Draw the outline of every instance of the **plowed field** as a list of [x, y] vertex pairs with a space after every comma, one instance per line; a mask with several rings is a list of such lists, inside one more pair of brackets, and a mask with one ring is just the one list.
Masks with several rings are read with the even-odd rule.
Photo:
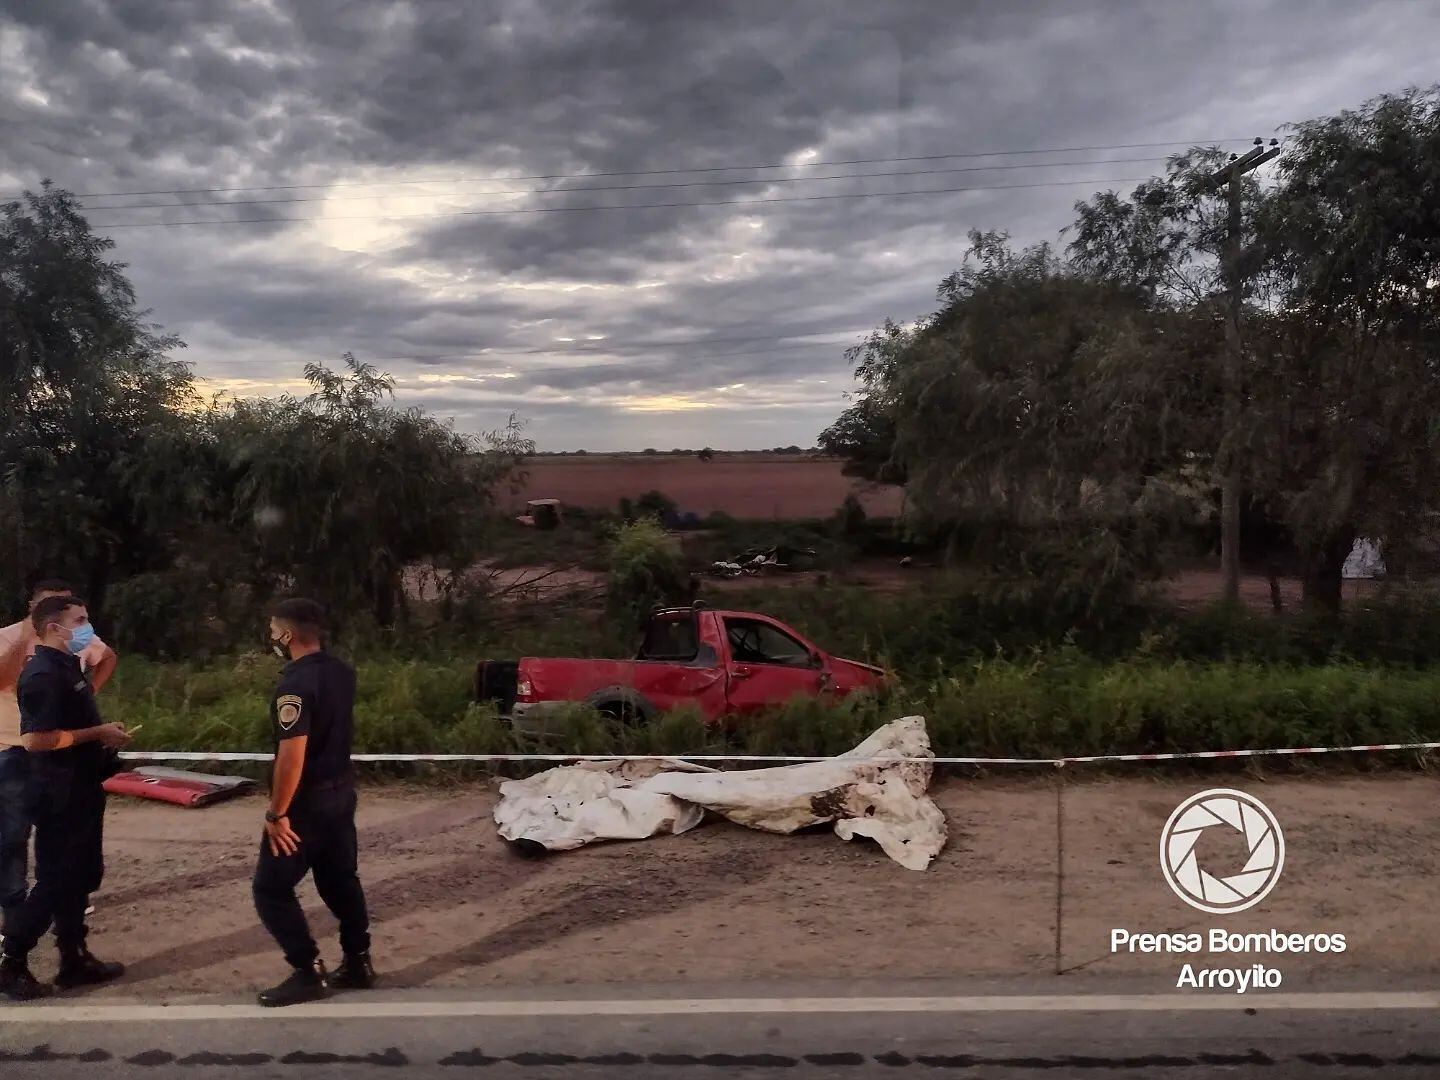
[[892, 517], [900, 512], [901, 494], [897, 487], [878, 488], [842, 475], [840, 463], [836, 460], [759, 455], [719, 455], [708, 463], [693, 457], [659, 457], [618, 455], [535, 459], [528, 466], [528, 481], [511, 501], [516, 510], [528, 499], [554, 498], [567, 505], [599, 510], [614, 509], [620, 500], [658, 490], [677, 502], [683, 510], [703, 515], [719, 511], [740, 519], [797, 519], [829, 517], [850, 492], [857, 493], [870, 516]]

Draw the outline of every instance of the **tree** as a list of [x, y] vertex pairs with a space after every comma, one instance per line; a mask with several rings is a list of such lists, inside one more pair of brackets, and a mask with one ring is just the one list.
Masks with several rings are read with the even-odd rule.
[[0, 563], [7, 567], [12, 597], [22, 591], [25, 578], [40, 572], [63, 573], [81, 583], [92, 605], [101, 609], [112, 579], [154, 568], [169, 558], [172, 546], [154, 518], [141, 518], [132, 512], [133, 492], [117, 479], [171, 436], [185, 411], [196, 404], [189, 367], [168, 357], [183, 344], [147, 323], [124, 272], [125, 265], [106, 258], [114, 243], [93, 233], [71, 194], [46, 182], [40, 191], [0, 207], [0, 411], [7, 419], [0, 433], [0, 518], [7, 524], [0, 538]]
[[214, 419], [223, 461], [230, 474], [229, 523], [250, 540], [260, 573], [322, 597], [337, 611], [365, 610], [384, 628], [405, 614], [404, 571], [415, 564], [434, 566], [452, 584], [478, 557], [484, 509], [491, 504], [494, 490], [534, 449], [514, 417], [506, 430], [475, 439], [414, 409], [400, 410], [384, 403], [393, 396], [393, 379], [347, 353], [341, 373], [313, 363], [304, 370], [313, 391], [305, 398], [236, 402]]
[[658, 490], [653, 490], [640, 496], [635, 502], [635, 511], [641, 518], [651, 518], [663, 525], [672, 520], [679, 512], [678, 502]]
[[[1061, 234], [1071, 237], [1067, 252], [1077, 271], [1133, 289], [1174, 310], [1211, 304], [1225, 286], [1221, 258], [1228, 230], [1225, 194], [1213, 186], [1209, 177], [1231, 157], [1217, 148], [1196, 148], [1168, 159], [1165, 175], [1139, 183], [1128, 198], [1108, 190], [1075, 205], [1076, 221]], [[1252, 173], [1242, 177], [1242, 231], [1251, 234], [1264, 194], [1258, 177]], [[1245, 262], [1246, 280], [1252, 280], [1257, 256], [1252, 249]], [[1217, 326], [1217, 343], [1222, 339]]]
[[896, 427], [895, 454], [907, 471], [911, 515], [940, 532], [978, 524], [980, 547], [1032, 573], [1074, 573], [1097, 588], [1157, 569], [1161, 542], [1175, 522], [1194, 514], [1195, 491], [1186, 473], [1192, 441], [1210, 397], [1183, 323], [1157, 312], [1142, 291], [1085, 275], [1044, 245], [1013, 251], [1004, 235], [973, 233], [965, 264], [940, 284], [942, 307], [898, 354], [886, 373]]
[[[1440, 218], [1434, 193], [1440, 174], [1440, 87], [1375, 98], [1360, 108], [1297, 124], [1276, 167], [1278, 183], [1267, 189], [1247, 177], [1242, 215], [1248, 244], [1240, 268], [1246, 288], [1239, 409], [1211, 447], [1196, 446], [1217, 470], [1234, 457], [1248, 489], [1268, 516], [1281, 522], [1295, 545], [1307, 606], [1330, 613], [1340, 610], [1342, 565], [1358, 535], [1381, 537], [1393, 556], [1403, 556], [1438, 507], [1432, 481], [1440, 432], [1432, 419], [1440, 408], [1440, 294]], [[1222, 234], [1218, 201], [1202, 180], [1218, 160], [1213, 152], [1193, 152], [1171, 162], [1168, 179], [1143, 183], [1127, 201], [1109, 193], [1081, 205], [1071, 252], [1079, 266], [1101, 277], [1145, 290], [1172, 311], [1189, 311], [1197, 328], [1210, 323], [1217, 353], [1222, 330], [1215, 306]]]
[[1197, 148], [1169, 160], [1166, 178], [1146, 181], [1128, 201], [1108, 191], [1076, 206], [1078, 218], [1070, 253], [1079, 268], [1139, 290], [1171, 310], [1187, 309], [1203, 317], [1195, 322], [1213, 333], [1223, 401], [1214, 449], [1206, 453], [1221, 494], [1220, 544], [1225, 600], [1238, 602], [1243, 544], [1242, 518], [1247, 499], [1245, 483], [1248, 461], [1242, 435], [1246, 429], [1243, 369], [1247, 366], [1242, 319], [1256, 248], [1244, 246], [1263, 196], [1256, 178], [1245, 172], [1217, 185], [1217, 169], [1237, 158], [1214, 148]]
[[[0, 430], [0, 572], [17, 602], [27, 580], [42, 572], [73, 578], [103, 618], [111, 582], [122, 583], [126, 633], [150, 639], [151, 652], [176, 654], [197, 627], [209, 628], [231, 592], [243, 591], [249, 620], [256, 601], [281, 588], [315, 592], [341, 617], [365, 612], [385, 626], [406, 614], [405, 573], [428, 566], [452, 590], [478, 554], [493, 496], [507, 478], [514, 481], [533, 446], [514, 417], [505, 430], [474, 438], [417, 411], [392, 407], [393, 380], [347, 354], [343, 371], [307, 365], [308, 397], [236, 401], [198, 398], [189, 367], [168, 357], [181, 343], [146, 323], [121, 264], [106, 259], [112, 243], [93, 234], [70, 194], [48, 185], [0, 209], [0, 404], [7, 422]], [[185, 632], [175, 634], [180, 618], [160, 598], [186, 596]]]
[[[1240, 270], [1247, 283], [1239, 410], [1212, 450], [1217, 470], [1233, 455], [1253, 496], [1267, 515], [1281, 522], [1295, 545], [1307, 606], [1331, 613], [1340, 610], [1342, 565], [1358, 535], [1379, 536], [1396, 556], [1419, 534], [1437, 504], [1429, 478], [1436, 464], [1437, 364], [1437, 283], [1440, 279], [1440, 220], [1433, 197], [1440, 172], [1440, 88], [1375, 98], [1360, 108], [1297, 124], [1276, 167], [1278, 182], [1267, 190], [1248, 177], [1243, 202], [1247, 245]], [[1218, 353], [1221, 330], [1213, 299], [1219, 288], [1218, 254], [1223, 236], [1218, 201], [1202, 180], [1218, 160], [1213, 152], [1193, 152], [1171, 162], [1168, 179], [1143, 183], [1127, 201], [1109, 192], [1081, 206], [1071, 252], [1080, 266], [1107, 279], [1143, 288], [1174, 310], [1187, 309], [1201, 322], [1210, 318]]]
[[1256, 479], [1297, 537], [1307, 601], [1324, 610], [1339, 610], [1342, 565], [1357, 535], [1382, 537], [1390, 551], [1401, 555], [1426, 528], [1440, 501], [1433, 482], [1440, 456], [1440, 235], [1440, 86], [1376, 98], [1361, 107], [1296, 125], [1279, 163], [1280, 182], [1266, 200], [1257, 222], [1263, 273], [1276, 297], [1259, 329], [1264, 336], [1249, 396]]
[[1211, 500], [1219, 476], [1234, 466], [1264, 517], [1280, 523], [1296, 549], [1307, 605], [1331, 613], [1340, 608], [1342, 566], [1356, 536], [1381, 537], [1391, 556], [1403, 556], [1440, 509], [1433, 478], [1440, 459], [1440, 199], [1440, 90], [1439, 86], [1378, 98], [1354, 110], [1296, 125], [1269, 186], [1247, 175], [1242, 194], [1244, 313], [1238, 378], [1226, 373], [1220, 256], [1227, 231], [1222, 202], [1208, 180], [1225, 155], [1200, 148], [1171, 160], [1165, 177], [1141, 183], [1128, 198], [1109, 191], [1077, 205], [1066, 262], [1042, 246], [1012, 253], [1001, 234], [974, 234], [965, 267], [941, 284], [942, 310], [907, 331], [888, 323], [857, 351], [861, 393], [822, 441], [860, 475], [904, 469], [913, 508], [941, 525], [981, 507], [1012, 522], [1073, 517], [1105, 525], [1096, 535], [1115, 551], [1135, 548], [1136, 513], [1159, 492], [1176, 505]]
[[847, 351], [847, 358], [852, 364], [861, 388], [853, 396], [854, 403], [819, 438], [820, 447], [826, 454], [844, 459], [844, 474], [878, 482], [904, 485], [907, 479], [905, 467], [895, 454], [896, 427], [894, 395], [899, 364], [916, 337], [916, 331], [888, 320], [861, 343]]

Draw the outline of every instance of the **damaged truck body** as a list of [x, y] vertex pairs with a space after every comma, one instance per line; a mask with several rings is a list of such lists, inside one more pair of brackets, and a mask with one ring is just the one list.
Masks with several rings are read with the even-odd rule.
[[697, 707], [709, 723], [754, 713], [801, 696], [833, 700], [882, 686], [887, 677], [881, 668], [831, 656], [787, 625], [760, 613], [710, 610], [699, 604], [690, 608], [661, 610], [650, 618], [640, 650], [632, 660], [527, 657], [516, 661], [481, 661], [475, 675], [475, 698], [494, 703], [519, 734], [536, 737], [557, 734], [553, 721], [569, 703], [587, 704], [613, 721], [642, 724], [667, 711], [684, 706]]

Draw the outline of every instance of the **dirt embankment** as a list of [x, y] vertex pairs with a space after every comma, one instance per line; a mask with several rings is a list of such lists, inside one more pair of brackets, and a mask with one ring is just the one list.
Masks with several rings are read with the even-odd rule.
[[[716, 822], [685, 836], [593, 847], [536, 861], [517, 858], [494, 835], [492, 791], [482, 787], [439, 793], [379, 788], [362, 794], [362, 871], [376, 923], [376, 960], [393, 986], [704, 982], [746, 978], [849, 979], [1049, 975], [1054, 942], [1055, 794], [1049, 780], [937, 781], [936, 796], [950, 823], [950, 844], [929, 872], [906, 872], [866, 843], [847, 844], [825, 832], [783, 838]], [[1317, 982], [1421, 979], [1434, 972], [1440, 910], [1433, 897], [1440, 860], [1439, 784], [1425, 776], [1222, 781], [1259, 795], [1286, 831], [1287, 855], [1282, 881], [1259, 908], [1233, 917], [1206, 916], [1181, 904], [1158, 872], [1158, 837], [1167, 816], [1185, 797], [1214, 783], [1147, 780], [1072, 782], [1066, 793], [1065, 963], [1077, 978], [1132, 975], [1169, 989], [1185, 957], [1108, 954], [1111, 929], [1343, 932], [1350, 946], [1342, 955], [1216, 957], [1223, 966], [1276, 963], [1290, 989]], [[248, 892], [263, 804], [255, 797], [200, 812], [114, 799], [107, 831], [109, 873], [93, 921], [95, 951], [128, 962], [130, 976], [98, 996], [158, 998], [248, 989], [274, 977], [283, 962], [254, 917]], [[307, 884], [303, 896], [333, 955], [333, 927]], [[43, 971], [54, 960], [36, 953]]]

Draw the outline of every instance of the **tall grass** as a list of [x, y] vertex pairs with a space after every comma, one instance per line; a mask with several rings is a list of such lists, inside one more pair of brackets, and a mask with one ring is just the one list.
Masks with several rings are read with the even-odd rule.
[[[544, 748], [570, 753], [682, 753], [831, 754], [848, 749], [876, 727], [903, 714], [925, 715], [936, 752], [956, 756], [1024, 756], [1231, 749], [1440, 739], [1440, 667], [1440, 605], [1432, 594], [1390, 590], [1337, 621], [1214, 610], [1183, 614], [1152, 599], [1125, 600], [1098, 612], [1079, 596], [955, 579], [888, 596], [839, 586], [722, 593], [716, 604], [764, 611], [786, 620], [833, 653], [885, 664], [898, 674], [898, 686], [883, 697], [860, 697], [833, 707], [803, 698], [720, 728], [685, 709], [640, 727], [616, 727], [580, 705], [566, 711], [561, 737]], [[464, 620], [415, 633], [353, 635], [340, 649], [358, 668], [357, 752], [506, 754], [527, 748], [492, 710], [469, 701], [475, 661], [526, 655], [633, 656], [629, 628], [591, 612], [557, 605], [529, 609], [479, 608]], [[138, 749], [262, 752], [269, 747], [268, 703], [281, 665], [273, 657], [252, 653], [204, 662], [158, 663], [127, 655], [99, 700], [106, 718], [143, 726]]]
[[[1440, 671], [1336, 663], [1320, 667], [1246, 662], [1201, 663], [1148, 658], [1105, 662], [1072, 648], [1026, 658], [981, 660], [908, 679], [884, 697], [859, 697], [833, 706], [802, 698], [723, 728], [707, 726], [696, 712], [681, 710], [642, 727], [617, 727], [579, 705], [567, 711], [561, 736], [540, 748], [570, 753], [682, 753], [833, 754], [851, 748], [876, 727], [903, 714], [925, 715], [936, 753], [957, 756], [1034, 756], [1400, 742], [1440, 738]], [[268, 702], [275, 675], [274, 663], [251, 657], [205, 668], [127, 660], [100, 699], [106, 719], [145, 725], [136, 748], [201, 751], [263, 751], [269, 748]], [[509, 753], [528, 748], [490, 708], [469, 703], [470, 664], [463, 661], [370, 660], [359, 665], [355, 750], [368, 753]]]

